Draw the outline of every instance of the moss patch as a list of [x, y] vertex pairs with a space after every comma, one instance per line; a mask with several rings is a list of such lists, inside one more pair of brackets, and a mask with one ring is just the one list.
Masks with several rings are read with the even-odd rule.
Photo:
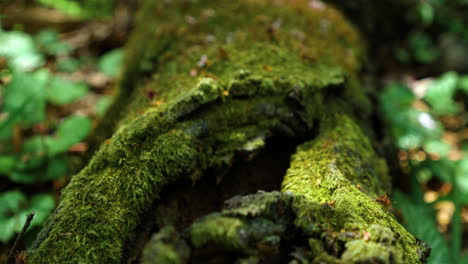
[[[331, 113], [322, 120], [320, 137], [298, 147], [298, 152], [293, 156], [291, 165], [283, 182], [282, 191], [297, 197], [294, 203], [295, 211], [298, 215], [296, 225], [312, 236], [325, 232], [325, 244], [331, 254], [338, 258], [343, 253], [342, 260], [354, 262], [376, 257], [379, 261], [384, 257], [383, 263], [419, 263], [423, 261], [418, 255], [419, 246], [415, 238], [402, 227], [388, 210], [387, 205], [380, 203], [376, 199], [389, 192], [389, 180], [385, 164], [376, 154], [365, 136], [353, 119], [344, 114], [336, 113]], [[346, 243], [346, 250], [342, 247], [342, 243]]]
[[[30, 252], [29, 263], [120, 263], [124, 244], [130, 241], [142, 215], [168, 185], [182, 179], [196, 182], [207, 168], [228, 168], [239, 152], [248, 151], [254, 154], [271, 136], [301, 138], [310, 134], [316, 120], [322, 120], [323, 131], [318, 139], [299, 148], [283, 185], [283, 191], [298, 197], [295, 203], [299, 217], [296, 224], [307, 234], [330, 229], [329, 241], [337, 230], [365, 230], [368, 222], [388, 227], [400, 236], [396, 246], [403, 252], [403, 259], [410, 260], [414, 252], [413, 240], [374, 199], [388, 190], [384, 163], [376, 157], [364, 135], [349, 117], [326, 117], [336, 105], [345, 106], [347, 110], [365, 116], [369, 104], [357, 81], [363, 50], [358, 35], [336, 10], [328, 7], [319, 10], [309, 7], [307, 0], [288, 0], [198, 1], [178, 0], [166, 1], [146, 0], [137, 28], [127, 49], [126, 62], [118, 103], [124, 118], [116, 117], [119, 123], [113, 136], [104, 142], [87, 167], [74, 177], [63, 193], [59, 207], [49, 219]], [[284, 222], [279, 224], [268, 216], [257, 219], [248, 218], [267, 209], [251, 201], [253, 207], [245, 206], [220, 215], [209, 216], [192, 229], [194, 247], [202, 247], [213, 242], [250, 253], [250, 242], [255, 240], [257, 251], [273, 252], [278, 246], [278, 234], [284, 231]], [[252, 240], [234, 239], [242, 228], [251, 236]], [[333, 252], [334, 241], [324, 244], [328, 251]], [[217, 222], [226, 223], [225, 228], [215, 228]]]

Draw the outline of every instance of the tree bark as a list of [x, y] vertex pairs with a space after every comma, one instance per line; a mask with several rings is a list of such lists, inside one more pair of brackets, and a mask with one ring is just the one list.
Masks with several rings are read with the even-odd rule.
[[[141, 245], [146, 243], [152, 230], [158, 231], [147, 244], [141, 259], [143, 263], [307, 263], [424, 263], [428, 254], [427, 247], [406, 231], [395, 219], [385, 198], [390, 192], [390, 180], [385, 163], [375, 152], [365, 131], [371, 131], [367, 120], [372, 108], [359, 82], [359, 73], [366, 56], [359, 35], [336, 10], [325, 5], [303, 0], [190, 1], [186, 0], [159, 1], [147, 0], [142, 7], [137, 26], [127, 48], [126, 63], [120, 84], [121, 92], [96, 138], [104, 138], [114, 129], [113, 137], [105, 141], [87, 166], [75, 176], [63, 192], [59, 206], [46, 223], [29, 253], [29, 263], [129, 263], [140, 259]], [[297, 146], [288, 166], [290, 152]], [[223, 207], [224, 200], [236, 194], [240, 195], [228, 200]]]

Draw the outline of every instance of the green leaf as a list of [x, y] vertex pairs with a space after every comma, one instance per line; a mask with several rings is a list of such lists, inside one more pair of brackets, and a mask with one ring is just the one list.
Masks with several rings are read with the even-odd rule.
[[0, 31], [0, 56], [7, 57], [9, 66], [17, 70], [22, 71], [31, 71], [44, 64], [44, 59], [42, 55], [36, 50], [35, 44], [31, 36], [27, 34], [22, 32], [14, 31], [10, 32]]
[[468, 142], [467, 142], [463, 143], [463, 144], [461, 148], [463, 151], [467, 151], [468, 153]]
[[27, 139], [24, 143], [22, 147], [22, 153], [23, 155], [34, 156], [46, 156], [47, 152], [47, 148], [45, 140], [46, 137], [38, 135], [36, 135]]
[[20, 191], [11, 191], [0, 194], [0, 226], [3, 228], [0, 228], [0, 242], [6, 242], [13, 237], [17, 229], [17, 221], [16, 217], [21, 211], [21, 205], [26, 203], [27, 199]]
[[385, 89], [380, 95], [380, 100], [383, 106], [384, 110], [388, 116], [392, 116], [390, 114], [396, 111], [405, 110], [410, 107], [412, 103], [415, 99], [415, 97], [411, 91], [405, 85], [394, 83], [385, 87]]
[[18, 161], [16, 156], [8, 155], [4, 155], [0, 156], [0, 174], [7, 174], [11, 172], [15, 167], [15, 166]]
[[421, 2], [418, 7], [418, 10], [419, 16], [421, 20], [424, 25], [431, 25], [434, 19], [434, 10], [431, 4], [427, 2]]
[[74, 1], [64, 0], [36, 0], [43, 5], [57, 9], [62, 11], [63, 12], [72, 16], [79, 17], [83, 17], [86, 13], [84, 9], [78, 3]]
[[13, 132], [14, 127], [14, 123], [15, 119], [13, 118], [7, 118], [5, 120], [1, 121], [0, 122], [0, 141], [8, 141], [11, 139]]
[[413, 55], [417, 62], [424, 64], [428, 64], [434, 62], [440, 54], [439, 50], [434, 44], [431, 38], [427, 33], [421, 32], [415, 32], [410, 35], [409, 40], [409, 45], [411, 49]]
[[415, 97], [406, 86], [398, 84], [390, 84], [380, 95], [380, 101], [384, 116], [390, 124], [390, 128], [391, 134], [400, 148], [407, 149], [413, 149], [421, 146], [428, 140], [438, 139], [441, 135], [442, 129], [441, 125], [429, 114], [415, 109], [411, 107]]
[[433, 140], [439, 138], [442, 132], [441, 125], [427, 113], [419, 111], [412, 108], [410, 108], [404, 111], [396, 111], [392, 114], [390, 130], [397, 144], [397, 146], [403, 149], [412, 149], [420, 147], [428, 140]]
[[81, 66], [81, 62], [78, 60], [74, 58], [70, 58], [66, 57], [68, 58], [62, 58], [58, 59], [56, 64], [56, 68], [58, 71], [67, 72], [73, 72], [78, 70]]
[[115, 49], [103, 55], [98, 62], [98, 67], [99, 71], [100, 71], [111, 77], [116, 77], [118, 74], [120, 70], [122, 64], [123, 56], [123, 50], [121, 49]]
[[34, 219], [31, 223], [31, 227], [38, 226], [40, 226], [45, 220], [54, 208], [55, 206], [55, 202], [53, 196], [48, 194], [38, 194], [33, 196], [32, 195], [30, 206], [28, 211], [34, 211], [35, 213]]
[[426, 142], [424, 145], [424, 150], [429, 153], [432, 153], [437, 154], [443, 157], [446, 157], [450, 151], [451, 150], [451, 146], [447, 143], [440, 140], [433, 140]]
[[432, 178], [433, 174], [431, 170], [425, 167], [421, 167], [414, 170], [415, 172], [415, 176], [416, 176], [419, 183], [426, 183]]
[[40, 4], [57, 9], [69, 15], [76, 17], [82, 18], [99, 17], [112, 15], [114, 4], [115, 0], [105, 0], [107, 1], [99, 0], [88, 0], [84, 1], [68, 0], [37, 0]]
[[[48, 157], [46, 154], [46, 147], [42, 148], [41, 153], [27, 152], [23, 152], [22, 156], [23, 158], [21, 162], [17, 162], [16, 166], [8, 175], [11, 181], [28, 184], [52, 180], [65, 176], [68, 170], [68, 165], [66, 160], [64, 156], [54, 156]], [[41, 138], [43, 144], [47, 143], [47, 138]]]
[[54, 104], [58, 105], [62, 105], [70, 103], [84, 96], [88, 93], [88, 87], [86, 84], [73, 82], [57, 77], [54, 77], [51, 82], [49, 86], [46, 91], [47, 100]]
[[6, 242], [14, 237], [15, 233], [19, 232], [23, 227], [28, 214], [35, 211], [35, 215], [31, 223], [30, 227], [38, 226], [41, 225], [53, 209], [55, 205], [53, 197], [47, 194], [42, 194], [34, 195], [29, 201], [24, 194], [19, 191], [15, 190], [0, 194], [0, 227], [0, 242]]
[[49, 156], [53, 156], [62, 153], [66, 152], [70, 147], [79, 142], [83, 140], [88, 134], [91, 128], [91, 120], [86, 117], [77, 116], [69, 117], [62, 122], [58, 128], [55, 136], [48, 138], [47, 143]]
[[21, 183], [28, 184], [53, 180], [60, 178], [66, 175], [68, 169], [68, 165], [64, 157], [59, 157], [55, 156], [55, 157], [45, 160], [41, 160], [40, 167], [34, 168], [19, 168], [13, 171], [9, 176], [10, 180]]
[[0, 242], [2, 242], [4, 243], [10, 240], [15, 235], [17, 226], [17, 221], [13, 216], [12, 218], [8, 218], [4, 219], [0, 218], [0, 226], [2, 226], [2, 229], [0, 229]]
[[440, 179], [444, 182], [452, 183], [452, 177], [455, 172], [456, 168], [456, 163], [452, 161], [445, 158], [443, 158], [439, 160], [425, 160], [422, 164], [422, 166], [426, 167], [428, 169], [432, 172], [432, 174]]
[[423, 98], [432, 106], [432, 110], [437, 114], [455, 114], [459, 111], [459, 107], [453, 100], [453, 96], [456, 91], [457, 86], [458, 82], [458, 74], [455, 72], [447, 72], [437, 79], [431, 83], [427, 92]]
[[64, 55], [71, 52], [72, 51], [72, 47], [66, 43], [60, 41], [59, 36], [57, 31], [49, 29], [45, 29], [47, 30], [43, 30], [36, 35], [35, 39], [40, 48], [50, 55]]
[[460, 77], [458, 83], [458, 88], [466, 93], [468, 93], [468, 75], [463, 75], [461, 76]]
[[47, 165], [47, 169], [44, 178], [42, 179], [46, 181], [50, 180], [54, 180], [62, 177], [65, 176], [68, 170], [68, 165], [66, 160], [65, 157], [55, 157], [50, 159]]
[[39, 169], [43, 165], [47, 158], [47, 153], [46, 138], [42, 136], [33, 136], [25, 141], [21, 155], [21, 162], [18, 163], [15, 170], [28, 170]]
[[50, 152], [48, 148], [49, 137], [41, 136], [34, 136], [26, 140], [26, 141], [23, 145], [23, 149], [20, 158], [8, 175], [11, 181], [28, 184], [52, 180], [62, 177], [67, 173], [68, 168], [67, 163], [65, 158], [60, 156], [49, 156]]
[[12, 76], [12, 79], [5, 88], [4, 95], [4, 104], [3, 111], [8, 115], [6, 120], [0, 124], [0, 130], [10, 128], [13, 123], [20, 122], [24, 124], [33, 124], [45, 120], [45, 99], [44, 92], [45, 86], [49, 78], [49, 74], [46, 70], [42, 70], [32, 73], [15, 72]]
[[30, 138], [24, 143], [20, 161], [16, 165], [7, 176], [14, 182], [27, 183], [31, 183], [52, 180], [62, 177], [67, 173], [68, 167], [67, 162], [64, 156], [57, 156], [67, 151], [70, 147], [84, 139], [90, 130], [91, 126], [91, 119], [84, 117], [74, 116], [66, 119], [61, 123], [57, 129], [55, 136], [34, 136]]
[[11, 181], [24, 184], [31, 184], [35, 183], [40, 182], [40, 179], [43, 174], [39, 170], [31, 171], [16, 170], [11, 173], [8, 176]]
[[450, 258], [448, 245], [441, 233], [438, 231], [432, 209], [426, 204], [416, 204], [405, 195], [398, 191], [396, 191], [393, 198], [396, 207], [402, 212], [404, 219], [404, 225], [407, 229], [410, 232], [420, 239], [428, 243], [432, 247], [431, 255], [428, 260], [428, 264], [448, 264], [452, 263]]
[[15, 191], [10, 191], [3, 193], [0, 194], [0, 217], [3, 217], [9, 213], [15, 213], [20, 211], [20, 204], [25, 203], [27, 199], [26, 198], [20, 191], [14, 190]]
[[464, 256], [461, 258], [461, 262], [459, 263], [464, 264], [468, 264], [468, 256], [464, 255], [466, 256]]
[[468, 204], [468, 158], [461, 159], [463, 160], [458, 161], [456, 169], [456, 177], [457, 185], [459, 189], [462, 194], [460, 198], [462, 199], [463, 204]]
[[111, 104], [113, 99], [112, 96], [103, 96], [97, 101], [96, 106], [96, 115], [99, 117], [103, 117], [105, 113]]

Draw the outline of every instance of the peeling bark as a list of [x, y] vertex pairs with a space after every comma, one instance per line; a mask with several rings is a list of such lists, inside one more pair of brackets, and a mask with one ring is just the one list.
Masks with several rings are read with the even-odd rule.
[[[142, 261], [160, 263], [270, 263], [274, 261], [300, 263], [424, 263], [427, 252], [425, 247], [399, 225], [387, 208], [375, 200], [390, 192], [390, 181], [384, 162], [378, 158], [361, 127], [366, 127], [366, 118], [372, 109], [359, 82], [359, 71], [365, 57], [359, 35], [336, 10], [330, 7], [311, 8], [307, 0], [188, 1], [184, 0], [162, 1], [148, 0], [143, 7], [137, 28], [127, 49], [126, 65], [120, 85], [121, 93], [114, 106], [113, 118], [106, 126], [116, 128], [112, 137], [104, 142], [87, 166], [75, 176], [63, 192], [59, 206], [46, 223], [29, 253], [29, 263], [108, 263], [131, 262], [138, 258], [133, 248], [146, 240], [143, 233], [153, 229], [159, 230], [145, 249]], [[221, 191], [219, 185], [228, 190], [232, 170], [242, 161], [255, 160], [272, 138], [305, 143], [299, 145], [282, 182], [281, 192], [265, 192], [231, 199], [223, 210], [217, 203], [233, 190]], [[197, 199], [219, 191], [211, 206], [198, 206]], [[246, 194], [250, 187], [239, 185], [239, 194]], [[100, 138], [110, 132], [102, 128]], [[213, 179], [213, 184], [204, 185], [208, 179]], [[246, 176], [237, 174], [239, 180]]]

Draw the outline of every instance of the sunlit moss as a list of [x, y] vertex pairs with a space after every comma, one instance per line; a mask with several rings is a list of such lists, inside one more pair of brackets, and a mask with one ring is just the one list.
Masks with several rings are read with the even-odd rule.
[[[402, 227], [388, 210], [384, 201], [378, 198], [390, 192], [389, 185], [390, 181], [384, 161], [377, 156], [366, 137], [353, 119], [344, 114], [332, 113], [322, 120], [320, 136], [312, 141], [299, 146], [283, 182], [282, 191], [297, 196], [294, 204], [295, 210], [299, 217], [296, 224], [306, 232], [312, 235], [320, 230], [333, 233], [338, 239], [341, 234], [350, 233], [342, 239], [347, 244], [342, 259], [353, 262], [374, 258], [382, 263], [421, 263], [424, 257], [418, 255], [419, 245], [415, 238]], [[310, 228], [311, 224], [319, 226], [314, 229]], [[373, 241], [378, 243], [369, 243], [365, 241]]]

